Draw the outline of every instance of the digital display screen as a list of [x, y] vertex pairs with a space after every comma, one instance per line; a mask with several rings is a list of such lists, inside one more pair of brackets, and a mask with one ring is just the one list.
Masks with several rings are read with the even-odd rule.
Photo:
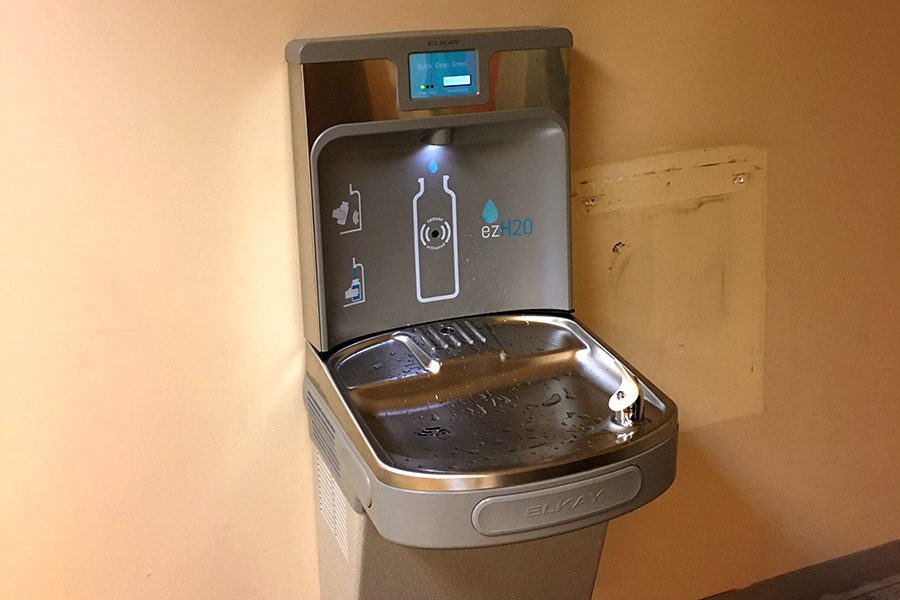
[[478, 94], [477, 79], [478, 64], [476, 50], [465, 50], [409, 54], [410, 93], [411, 99], [422, 99], [474, 95]]

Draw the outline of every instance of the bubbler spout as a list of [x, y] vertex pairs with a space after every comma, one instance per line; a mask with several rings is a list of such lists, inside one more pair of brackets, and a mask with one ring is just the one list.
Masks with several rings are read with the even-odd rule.
[[609, 408], [613, 411], [612, 422], [622, 427], [633, 427], [643, 418], [643, 399], [635, 377], [616, 360], [615, 365], [619, 372], [621, 378], [621, 382], [618, 388], [610, 397], [608, 403]]

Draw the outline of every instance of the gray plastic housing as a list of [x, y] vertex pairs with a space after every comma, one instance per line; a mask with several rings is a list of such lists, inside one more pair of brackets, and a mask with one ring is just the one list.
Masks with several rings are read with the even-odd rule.
[[[563, 28], [527, 27], [503, 29], [410, 32], [292, 41], [285, 47], [290, 87], [304, 335], [318, 351], [328, 351], [349, 340], [390, 327], [492, 311], [570, 310], [569, 271], [567, 117], [571, 33]], [[476, 94], [410, 97], [414, 55], [427, 56], [436, 86], [446, 58], [449, 69], [465, 68], [477, 84]], [[420, 160], [427, 151], [442, 155], [435, 174]], [[413, 245], [413, 230], [424, 226], [421, 247]], [[465, 67], [458, 67], [454, 53], [466, 55]], [[495, 212], [484, 210], [489, 199]], [[494, 277], [481, 277], [492, 268]]]
[[[577, 322], [562, 315], [493, 315], [438, 322], [374, 335], [349, 345], [327, 357], [308, 353], [305, 393], [311, 435], [322, 458], [355, 510], [366, 512], [384, 538], [406, 545], [439, 548], [486, 546], [540, 538], [595, 524], [636, 508], [661, 494], [674, 479], [677, 408], [666, 396]], [[619, 424], [609, 403], [630, 381], [639, 391], [643, 417], [628, 425]]]
[[412, 490], [393, 487], [378, 480], [352, 444], [313, 382], [307, 377], [303, 383], [312, 437], [325, 463], [354, 510], [368, 515], [382, 537], [398, 544], [423, 548], [464, 548], [490, 546], [537, 539], [572, 531], [612, 519], [640, 507], [663, 493], [674, 480], [678, 434], [673, 434], [656, 446], [636, 455], [595, 469], [527, 484], [491, 489], [440, 491]]
[[[526, 310], [571, 310], [567, 181], [567, 143], [565, 125], [556, 113], [545, 109], [526, 109], [499, 113], [438, 117], [416, 121], [349, 124], [332, 127], [317, 138], [311, 153], [313, 202], [319, 278], [319, 304], [325, 308], [321, 331], [328, 347], [371, 333], [408, 325], [467, 315]], [[441, 128], [452, 131], [452, 143], [441, 147], [423, 143], [422, 137]]]

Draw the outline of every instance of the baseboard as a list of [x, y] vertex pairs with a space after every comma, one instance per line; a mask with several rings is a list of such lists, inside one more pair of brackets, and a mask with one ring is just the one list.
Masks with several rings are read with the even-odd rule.
[[900, 539], [886, 544], [814, 565], [759, 582], [742, 589], [732, 590], [709, 597], [705, 600], [817, 600], [829, 594], [836, 594], [862, 586], [870, 582], [881, 580], [900, 573]]

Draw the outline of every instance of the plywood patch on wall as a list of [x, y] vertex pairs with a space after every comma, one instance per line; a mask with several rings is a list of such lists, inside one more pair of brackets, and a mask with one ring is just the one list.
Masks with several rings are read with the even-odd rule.
[[572, 200], [573, 287], [576, 316], [633, 364], [679, 404], [682, 429], [763, 412], [762, 379], [765, 294], [764, 247], [766, 192], [766, 155], [763, 149], [741, 146], [693, 150], [586, 168], [573, 173]]

